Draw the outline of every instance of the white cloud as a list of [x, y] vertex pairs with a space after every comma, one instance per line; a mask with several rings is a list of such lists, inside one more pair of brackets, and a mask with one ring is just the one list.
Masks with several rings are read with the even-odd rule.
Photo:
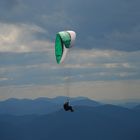
[[30, 85], [14, 86], [4, 87], [0, 87], [1, 94], [0, 99], [4, 99], [12, 97], [21, 98], [35, 98], [43, 96], [44, 97], [51, 97], [60, 96], [62, 95], [67, 96], [67, 88], [69, 88], [69, 96], [73, 97], [78, 96], [84, 96], [95, 99], [95, 100], [114, 99], [128, 99], [132, 98], [133, 99], [140, 98], [140, 87], [139, 89], [140, 81], [138, 80], [131, 80], [129, 81], [96, 81], [72, 83], [68, 85], [70, 87], [67, 87], [66, 83], [64, 86], [63, 84], [57, 85], [46, 85], [42, 86], [38, 85]]
[[121, 78], [122, 77], [135, 76], [139, 75], [138, 74], [137, 72], [121, 72], [118, 74]]
[[0, 33], [0, 52], [33, 52], [38, 51], [40, 52], [47, 51], [51, 50], [52, 46], [54, 45], [53, 42], [49, 41], [49, 39], [43, 40], [39, 40], [36, 36], [36, 34], [43, 33], [43, 34], [47, 34], [47, 31], [40, 27], [35, 25], [19, 24], [12, 24], [0, 23], [1, 28]]
[[9, 79], [5, 77], [0, 77], [0, 81], [5, 81]]
[[99, 50], [95, 49], [87, 50], [82, 50], [78, 49], [78, 50], [72, 48], [68, 55], [64, 64], [66, 67], [73, 68], [71, 67], [80, 68], [94, 68], [98, 67], [107, 68], [121, 68], [119, 67], [126, 68], [134, 68], [135, 66], [139, 66], [139, 59], [140, 51], [134, 52], [115, 51], [107, 50]]
[[[55, 85], [59, 83], [64, 83], [65, 79], [69, 78], [71, 82], [92, 81], [102, 81], [125, 80], [140, 79], [139, 71], [140, 69], [140, 61], [139, 63], [140, 51], [134, 52], [112, 51], [108, 50], [102, 51], [104, 50], [94, 50], [96, 49], [88, 50], [76, 49], [76, 46], [74, 47], [69, 52], [64, 64], [58, 64], [55, 62], [54, 49], [52, 46], [50, 53], [37, 52], [35, 53], [23, 53], [17, 54], [18, 53], [12, 54], [9, 53], [0, 57], [5, 61], [1, 61], [0, 75], [3, 77], [7, 77], [9, 79], [5, 82], [1, 82], [1, 86], [15, 85], [17, 84], [22, 85], [27, 84], [42, 85], [46, 84], [47, 85]], [[34, 49], [38, 52], [40, 50]], [[43, 41], [40, 43], [44, 43]]]
[[131, 68], [131, 65], [129, 63], [125, 63], [121, 62], [123, 63], [119, 62], [121, 63], [109, 63], [103, 64], [105, 68]]

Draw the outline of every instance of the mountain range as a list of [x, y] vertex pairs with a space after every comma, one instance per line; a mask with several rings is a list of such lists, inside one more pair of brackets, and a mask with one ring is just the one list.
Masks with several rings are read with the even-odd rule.
[[[56, 111], [61, 109], [63, 107], [63, 103], [67, 100], [67, 97], [59, 96], [61, 97], [51, 98], [43, 98], [45, 97], [34, 99], [35, 100], [29, 99], [18, 99], [12, 98], [2, 101], [0, 101], [0, 114], [4, 114], [19, 115], [39, 114], [48, 114]], [[96, 106], [100, 105], [100, 103], [84, 97], [78, 97], [74, 98], [69, 98], [71, 105], [88, 106]]]
[[[115, 105], [108, 104], [104, 104], [91, 100], [87, 98], [74, 98], [70, 99], [72, 106], [73, 104], [74, 112], [67, 112], [63, 110], [62, 103], [67, 99], [64, 97], [58, 97], [53, 99], [45, 98], [39, 98], [34, 100], [22, 99], [11, 99], [4, 101], [0, 101], [1, 110], [2, 108], [2, 104], [4, 108], [6, 103], [8, 103], [7, 107], [11, 106], [14, 107], [21, 102], [19, 108], [23, 108], [19, 114], [18, 110], [18, 106], [14, 113], [12, 112], [6, 111], [0, 114], [0, 139], [3, 140], [35, 140], [58, 140], [56, 139], [65, 140], [63, 139], [72, 140], [104, 140], [140, 140], [140, 111], [136, 110], [135, 108], [131, 108], [131, 109]], [[26, 106], [30, 111], [38, 105], [45, 104], [46, 102], [50, 104], [57, 105], [62, 105], [59, 107], [55, 110], [47, 112], [43, 111], [41, 112], [33, 110], [32, 113], [27, 112]], [[33, 106], [27, 106], [31, 104]], [[37, 105], [34, 106], [35, 102]], [[44, 107], [47, 109], [47, 106]]]

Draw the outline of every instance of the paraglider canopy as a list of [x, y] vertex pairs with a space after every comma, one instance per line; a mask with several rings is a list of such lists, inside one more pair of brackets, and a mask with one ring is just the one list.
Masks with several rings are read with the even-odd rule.
[[63, 62], [64, 62], [64, 60], [68, 51], [74, 44], [76, 36], [76, 33], [73, 31], [60, 31], [62, 32], [58, 32], [56, 35], [55, 46], [55, 54], [57, 63], [59, 64]]

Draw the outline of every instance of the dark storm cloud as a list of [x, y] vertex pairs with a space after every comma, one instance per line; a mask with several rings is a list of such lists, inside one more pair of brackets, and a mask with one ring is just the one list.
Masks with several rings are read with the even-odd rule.
[[0, 2], [0, 6], [3, 10], [4, 8], [6, 12], [7, 9], [13, 9], [19, 5], [20, 1], [21, 0], [1, 0]]
[[[76, 3], [76, 7], [74, 6], [75, 2], [74, 4], [73, 2], [73, 6], [69, 6], [69, 12], [72, 7], [73, 18], [75, 18], [75, 22], [79, 24], [78, 29], [79, 37], [82, 41], [79, 44], [82, 46], [83, 43], [85, 48], [89, 48], [110, 49], [122, 50], [131, 51], [135, 51], [140, 49], [140, 43], [139, 38], [140, 30], [138, 29], [140, 25], [140, 21], [139, 17], [140, 13], [139, 7], [140, 3], [139, 1], [133, 1], [117, 0], [119, 1], [111, 0], [104, 1], [102, 0], [94, 0], [96, 1], [86, 0], [88, 1], [82, 1], [79, 5], [77, 0]], [[116, 32], [118, 33], [116, 37]]]
[[46, 52], [44, 53], [37, 53], [33, 52], [35, 53], [0, 53], [0, 67], [5, 66], [24, 66], [33, 65], [41, 63], [47, 63], [49, 60], [50, 62], [48, 54]]
[[105, 0], [107, 1], [101, 0], [85, 0], [87, 1], [79, 0], [75, 0], [77, 1], [71, 0], [59, 0], [59, 2], [56, 0], [46, 0], [48, 1], [42, 0], [38, 1], [30, 0], [31, 1], [25, 0], [0, 0], [0, 21], [3, 22], [29, 23], [33, 23], [47, 30], [48, 30], [49, 34], [48, 38], [53, 41], [55, 38], [55, 33], [61, 30], [71, 29], [77, 31], [77, 46], [82, 48], [89, 49], [93, 48], [104, 49], [110, 49], [128, 51], [135, 51], [140, 50], [140, 38], [139, 40], [140, 32], [140, 11], [139, 7], [140, 5], [140, 1], [136, 0], [132, 1], [128, 0]]

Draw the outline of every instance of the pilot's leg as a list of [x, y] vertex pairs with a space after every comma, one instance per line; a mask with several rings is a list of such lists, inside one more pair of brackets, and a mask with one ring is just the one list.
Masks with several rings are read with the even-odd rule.
[[74, 111], [72, 107], [73, 106], [69, 106], [69, 109], [72, 113]]

